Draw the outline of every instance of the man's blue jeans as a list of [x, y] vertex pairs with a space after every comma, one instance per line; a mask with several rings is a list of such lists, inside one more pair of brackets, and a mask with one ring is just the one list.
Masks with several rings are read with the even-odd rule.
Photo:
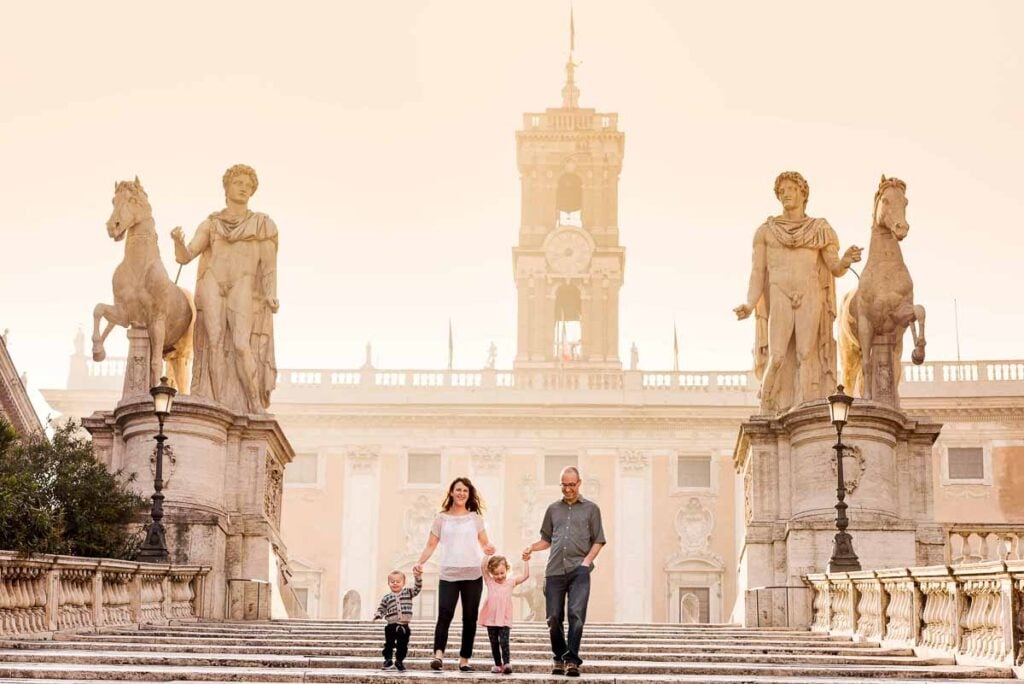
[[[545, 593], [547, 617], [554, 660], [582, 664], [579, 652], [589, 599], [591, 567], [580, 566], [571, 573], [545, 577]], [[568, 605], [568, 644], [563, 628], [567, 603]]]

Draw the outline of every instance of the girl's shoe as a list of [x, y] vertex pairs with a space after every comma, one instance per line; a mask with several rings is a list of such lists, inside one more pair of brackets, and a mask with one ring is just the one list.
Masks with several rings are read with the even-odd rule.
[[500, 674], [504, 672], [504, 668], [502, 666], [496, 665], [491, 667], [491, 673]]
[[512, 674], [513, 671], [510, 665], [507, 664], [503, 666], [502, 670], [502, 674], [506, 674], [507, 675]]

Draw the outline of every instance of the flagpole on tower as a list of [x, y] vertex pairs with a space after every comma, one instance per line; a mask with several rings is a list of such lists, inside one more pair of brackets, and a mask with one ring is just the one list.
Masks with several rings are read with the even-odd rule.
[[675, 319], [673, 319], [673, 351], [674, 359], [673, 368], [674, 372], [679, 372], [679, 351], [678, 338]]
[[451, 318], [449, 318], [448, 325], [448, 370], [453, 370], [453, 334], [452, 323]]

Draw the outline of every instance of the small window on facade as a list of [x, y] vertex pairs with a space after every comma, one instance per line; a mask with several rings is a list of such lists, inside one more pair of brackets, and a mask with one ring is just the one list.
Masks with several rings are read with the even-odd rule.
[[316, 484], [317, 480], [318, 461], [316, 453], [298, 453], [293, 460], [286, 468], [284, 482], [287, 484]]
[[407, 483], [415, 485], [436, 485], [441, 483], [441, 457], [440, 453], [408, 453], [407, 464]]
[[959, 447], [949, 447], [948, 452], [948, 476], [950, 480], [984, 480], [985, 476], [984, 467], [984, 450], [980, 447], [963, 448]]
[[681, 457], [677, 460], [677, 486], [681, 488], [711, 488], [711, 459], [707, 457]]
[[539, 127], [541, 123], [541, 117], [537, 115], [535, 115], [531, 117], [531, 125], [534, 127]]
[[545, 456], [544, 466], [545, 470], [544, 475], [544, 483], [548, 486], [559, 486], [561, 471], [568, 466], [578, 467], [578, 457], [574, 454], [549, 454]]

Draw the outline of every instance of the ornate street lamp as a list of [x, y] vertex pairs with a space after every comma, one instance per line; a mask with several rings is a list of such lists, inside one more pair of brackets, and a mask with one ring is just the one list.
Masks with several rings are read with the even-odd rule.
[[157, 441], [156, 456], [156, 467], [151, 514], [152, 521], [148, 529], [146, 538], [137, 555], [137, 560], [147, 562], [166, 563], [168, 559], [164, 527], [162, 523], [163, 513], [163, 477], [162, 468], [164, 441], [167, 439], [163, 432], [164, 420], [170, 414], [176, 390], [167, 383], [167, 377], [161, 377], [159, 385], [151, 388], [150, 393], [153, 398], [154, 409], [159, 425], [158, 434], [153, 438]]
[[828, 567], [828, 572], [848, 572], [861, 570], [861, 566], [853, 548], [851, 535], [846, 532], [849, 523], [846, 513], [847, 505], [845, 501], [846, 490], [843, 466], [844, 446], [841, 439], [843, 427], [847, 423], [853, 398], [845, 393], [843, 385], [838, 385], [837, 393], [828, 397], [831, 421], [836, 428], [838, 441], [835, 446], [837, 466], [837, 503], [835, 507], [837, 511], [836, 522], [837, 533], [834, 538], [833, 551]]

